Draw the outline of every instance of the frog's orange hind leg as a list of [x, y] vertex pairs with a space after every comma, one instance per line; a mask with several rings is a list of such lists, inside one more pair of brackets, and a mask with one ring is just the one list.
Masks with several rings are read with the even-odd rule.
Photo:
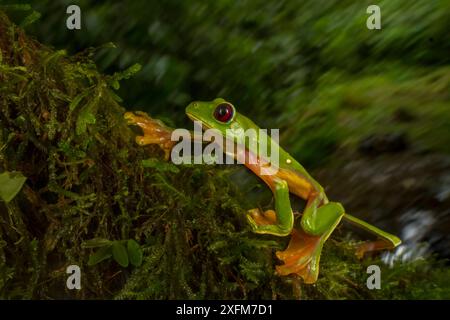
[[393, 249], [394, 247], [391, 243], [385, 240], [381, 239], [379, 239], [379, 240], [367, 242], [360, 244], [357, 248], [355, 254], [359, 259], [362, 259], [366, 253], [376, 251]]
[[401, 240], [397, 237], [378, 228], [366, 222], [348, 214], [344, 214], [344, 219], [357, 226], [378, 236], [381, 239], [371, 242], [367, 242], [362, 244], [357, 247], [355, 255], [359, 258], [363, 258], [365, 253], [375, 251], [390, 249], [394, 248], [401, 244]]
[[297, 274], [303, 278], [306, 283], [313, 283], [317, 280], [319, 272], [319, 263], [322, 249], [325, 242], [334, 230], [341, 220], [344, 214], [344, 210], [341, 204], [333, 202], [322, 203], [325, 198], [323, 194], [312, 193], [308, 200], [306, 208], [301, 219], [301, 229], [292, 233], [290, 242], [286, 250], [281, 252], [277, 252], [278, 258], [284, 262], [284, 265], [277, 266], [277, 273], [281, 275]]
[[276, 252], [277, 257], [285, 263], [285, 264], [276, 266], [276, 271], [278, 275], [284, 276], [292, 274], [295, 274], [303, 278], [305, 283], [315, 283], [318, 276], [318, 260], [313, 262], [313, 257], [315, 256], [320, 258], [320, 255], [314, 254], [321, 251], [321, 236], [312, 236], [307, 234], [302, 230], [298, 230], [294, 229], [291, 234], [291, 238], [288, 246], [286, 250]]
[[329, 237], [339, 223], [341, 219], [336, 219], [333, 224], [329, 226], [328, 231], [320, 235], [312, 235], [307, 233], [302, 229], [299, 230], [293, 229], [291, 236], [290, 242], [286, 250], [277, 252], [276, 254], [278, 258], [285, 263], [276, 267], [277, 274], [284, 276], [284, 275], [295, 274], [303, 278], [304, 282], [308, 284], [316, 283], [319, 273], [319, 265], [322, 249], [325, 242]]

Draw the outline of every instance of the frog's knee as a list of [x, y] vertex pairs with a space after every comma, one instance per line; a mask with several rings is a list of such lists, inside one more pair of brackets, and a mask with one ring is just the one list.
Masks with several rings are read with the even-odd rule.
[[313, 224], [310, 220], [306, 219], [302, 219], [301, 222], [301, 226], [303, 230], [307, 234], [313, 236], [319, 236], [323, 234], [323, 231], [318, 229], [316, 225]]
[[333, 209], [339, 217], [345, 214], [345, 210], [341, 203], [337, 202], [329, 202], [328, 205], [333, 208]]

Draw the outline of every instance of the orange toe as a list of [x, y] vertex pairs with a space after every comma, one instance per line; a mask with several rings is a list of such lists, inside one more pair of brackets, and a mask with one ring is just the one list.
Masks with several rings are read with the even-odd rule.
[[257, 225], [261, 226], [262, 225], [272, 225], [276, 223], [276, 215], [275, 211], [271, 210], [268, 210], [263, 213], [258, 208], [254, 209], [248, 210], [248, 212], [253, 219]]

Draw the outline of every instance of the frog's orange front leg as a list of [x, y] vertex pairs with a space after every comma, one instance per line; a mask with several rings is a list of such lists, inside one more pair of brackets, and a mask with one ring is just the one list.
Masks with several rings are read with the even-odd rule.
[[172, 141], [171, 138], [172, 132], [173, 130], [165, 125], [160, 120], [154, 119], [147, 115], [146, 113], [138, 111], [134, 113], [130, 112], [125, 112], [124, 117], [130, 125], [136, 125], [140, 127], [143, 131], [143, 136], [135, 136], [136, 143], [142, 146], [152, 144], [158, 144], [164, 151], [166, 160], [170, 159], [170, 151], [177, 141]]

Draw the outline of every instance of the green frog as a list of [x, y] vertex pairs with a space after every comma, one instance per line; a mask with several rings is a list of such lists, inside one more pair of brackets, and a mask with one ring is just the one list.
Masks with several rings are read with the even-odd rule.
[[[268, 149], [273, 150], [277, 148], [279, 157], [276, 169], [273, 174], [261, 174], [261, 167], [267, 167], [268, 163], [273, 166], [269, 159], [263, 159], [258, 153], [260, 128], [251, 120], [238, 112], [233, 104], [221, 98], [206, 102], [196, 101], [189, 104], [186, 109], [187, 116], [192, 120], [201, 122], [203, 128], [216, 129], [224, 137], [233, 139], [247, 155], [243, 164], [262, 179], [272, 191], [275, 201], [275, 210], [267, 210], [263, 212], [257, 208], [248, 210], [246, 217], [250, 226], [255, 233], [262, 234], [269, 234], [282, 237], [290, 236], [290, 242], [285, 250], [276, 252], [277, 257], [284, 263], [275, 267], [277, 274], [283, 276], [293, 274], [300, 276], [307, 284], [315, 283], [319, 274], [319, 262], [324, 243], [343, 219], [370, 232], [378, 237], [378, 240], [363, 243], [357, 247], [356, 252], [357, 257], [362, 258], [366, 252], [378, 250], [392, 249], [398, 246], [401, 242], [399, 238], [353, 216], [347, 213], [341, 203], [330, 201], [327, 197], [322, 186], [308, 173], [306, 169], [272, 139], [268, 139]], [[136, 142], [141, 145], [158, 144], [163, 148], [168, 160], [172, 146], [177, 142], [171, 140], [171, 133], [173, 129], [167, 127], [161, 122], [150, 117], [143, 112], [135, 113], [127, 112], [124, 116], [128, 123], [142, 128], [144, 135], [136, 137]], [[290, 194], [300, 197], [306, 201], [306, 206], [301, 216], [299, 226], [294, 226], [294, 214], [290, 202]], [[242, 134], [249, 129], [253, 129], [257, 134], [255, 143], [251, 143]]]

